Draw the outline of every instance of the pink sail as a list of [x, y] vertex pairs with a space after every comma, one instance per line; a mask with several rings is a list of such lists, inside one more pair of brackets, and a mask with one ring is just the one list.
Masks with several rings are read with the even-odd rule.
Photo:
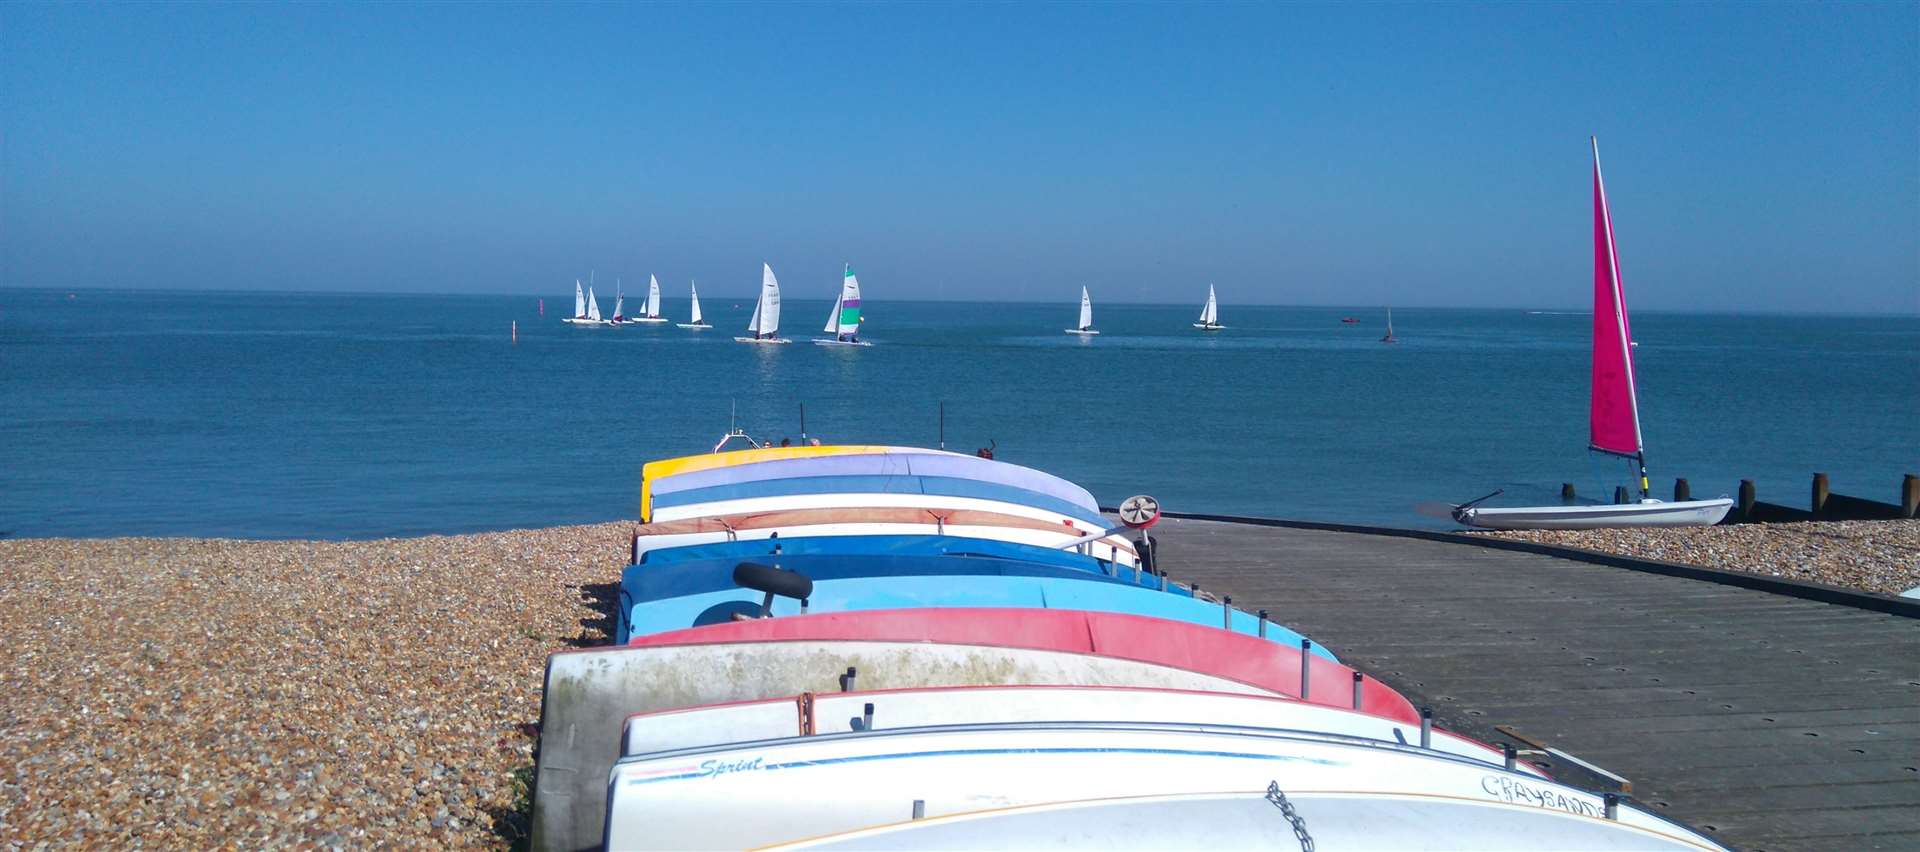
[[1638, 419], [1636, 387], [1632, 361], [1631, 340], [1610, 213], [1601, 172], [1596, 140], [1594, 144], [1594, 295], [1590, 414], [1590, 448], [1635, 457], [1643, 450]]

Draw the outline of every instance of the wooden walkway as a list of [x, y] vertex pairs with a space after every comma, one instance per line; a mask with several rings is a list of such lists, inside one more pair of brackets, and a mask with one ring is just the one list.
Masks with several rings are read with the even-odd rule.
[[[1177, 581], [1191, 582], [1315, 638], [1351, 664], [1399, 689], [1417, 704], [1432, 705], [1441, 725], [1497, 742], [1494, 725], [1504, 725], [1630, 779], [1636, 800], [1735, 846], [1751, 850], [1920, 849], [1920, 620], [1693, 580], [1642, 573], [1561, 558], [1416, 539], [1166, 518], [1155, 529], [1162, 567]], [[1570, 770], [1550, 758], [1555, 775]]]

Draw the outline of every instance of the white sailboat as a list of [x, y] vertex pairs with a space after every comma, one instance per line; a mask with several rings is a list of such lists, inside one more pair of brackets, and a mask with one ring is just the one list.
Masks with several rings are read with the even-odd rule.
[[591, 313], [589, 311], [589, 300], [588, 291], [583, 288], [581, 283], [576, 279], [574, 316], [563, 318], [563, 322], [579, 325], [599, 325], [603, 324], [599, 316], [597, 304], [593, 305]]
[[1193, 323], [1193, 327], [1206, 331], [1218, 331], [1225, 327], [1218, 322], [1218, 311], [1217, 300], [1214, 285], [1210, 284], [1207, 300], [1204, 305], [1198, 322]]
[[648, 296], [640, 315], [627, 321], [633, 323], [660, 324], [668, 321], [660, 315], [660, 292], [657, 277], [650, 275], [650, 279]]
[[620, 286], [620, 279], [616, 278], [616, 304], [613, 312], [607, 324], [617, 326], [628, 323], [623, 311], [624, 303], [623, 291]]
[[1387, 321], [1385, 334], [1379, 342], [1388, 343], [1398, 343], [1397, 339], [1394, 335], [1391, 314], [1390, 306], [1387, 310]]
[[1066, 329], [1066, 333], [1087, 336], [1101, 333], [1094, 329], [1092, 323], [1092, 308], [1089, 291], [1083, 285], [1080, 306], [1078, 327]]
[[861, 297], [857, 278], [848, 264], [843, 273], [843, 285], [833, 310], [823, 330], [835, 336], [831, 338], [818, 338], [813, 341], [818, 345], [870, 346], [870, 342], [860, 341], [857, 336], [862, 318], [861, 309]]
[[739, 342], [767, 344], [782, 344], [791, 343], [790, 339], [780, 338], [777, 334], [780, 315], [780, 294], [777, 280], [769, 265], [763, 263], [763, 285], [748, 330], [751, 336], [738, 336], [734, 339]]
[[1453, 507], [1452, 516], [1461, 524], [1496, 529], [1585, 529], [1636, 526], [1707, 526], [1720, 522], [1733, 505], [1730, 498], [1665, 502], [1651, 498], [1639, 417], [1632, 341], [1625, 304], [1615, 238], [1595, 140], [1593, 144], [1594, 242], [1594, 303], [1592, 345], [1589, 450], [1633, 460], [1638, 469], [1640, 499], [1637, 503], [1583, 506], [1483, 507], [1470, 503]]
[[704, 322], [699, 300], [697, 288], [697, 283], [690, 283], [691, 299], [691, 309], [690, 322], [677, 324], [679, 328], [700, 330], [713, 328], [710, 324]]

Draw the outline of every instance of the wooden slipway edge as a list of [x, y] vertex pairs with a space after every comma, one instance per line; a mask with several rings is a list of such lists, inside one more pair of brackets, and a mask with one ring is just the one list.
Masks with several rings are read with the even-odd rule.
[[[1164, 517], [1264, 526], [1410, 538], [1538, 554], [1654, 574], [1697, 580], [1911, 618], [1920, 618], [1920, 600], [1847, 589], [1829, 585], [1691, 565], [1644, 559], [1565, 546], [1433, 530], [1202, 513], [1164, 512]], [[1117, 510], [1102, 506], [1102, 511], [1111, 514]]]

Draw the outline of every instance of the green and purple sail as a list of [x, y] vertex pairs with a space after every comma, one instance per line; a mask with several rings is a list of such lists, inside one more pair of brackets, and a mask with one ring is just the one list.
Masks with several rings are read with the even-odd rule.
[[857, 278], [849, 265], [845, 269], [842, 288], [834, 309], [823, 331], [835, 334], [838, 340], [850, 340], [856, 338], [861, 319], [861, 308], [860, 293]]

